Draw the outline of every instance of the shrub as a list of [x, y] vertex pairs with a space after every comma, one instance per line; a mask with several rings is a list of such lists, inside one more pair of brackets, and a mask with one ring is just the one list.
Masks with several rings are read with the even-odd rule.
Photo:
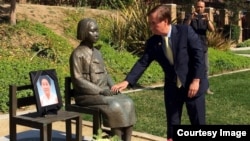
[[120, 137], [116, 135], [111, 137], [104, 137], [103, 138], [104, 134], [101, 129], [98, 129], [98, 134], [97, 135], [93, 135], [94, 141], [123, 141], [119, 138]]
[[123, 7], [127, 7], [131, 5], [132, 4], [134, 0], [105, 0], [105, 5], [108, 6], [113, 9], [119, 9]]
[[133, 0], [82, 0], [80, 1], [79, 2], [79, 6], [90, 6], [92, 8], [103, 8], [114, 9], [118, 9], [122, 7], [123, 5], [127, 6], [131, 4]]
[[246, 40], [245, 41], [238, 44], [237, 45], [236, 47], [250, 47], [250, 39]]
[[236, 25], [225, 25], [223, 30], [223, 34], [225, 37], [234, 41], [237, 43], [239, 39], [240, 33], [240, 27]]
[[110, 19], [110, 25], [113, 25], [111, 29], [111, 40], [114, 44], [114, 48], [121, 50], [127, 49], [126, 50], [135, 54], [139, 54], [144, 50], [144, 46], [145, 40], [149, 38], [152, 35], [150, 29], [148, 25], [147, 16], [146, 16], [148, 11], [158, 3], [154, 2], [153, 2], [149, 4], [146, 3], [142, 0], [135, 1], [129, 6], [127, 7], [122, 7], [120, 11], [117, 15], [118, 16], [112, 16]]
[[222, 33], [214, 32], [207, 32], [208, 44], [208, 46], [213, 48], [215, 49], [222, 50], [226, 50], [230, 49], [231, 46], [234, 42], [231, 40], [224, 37]]

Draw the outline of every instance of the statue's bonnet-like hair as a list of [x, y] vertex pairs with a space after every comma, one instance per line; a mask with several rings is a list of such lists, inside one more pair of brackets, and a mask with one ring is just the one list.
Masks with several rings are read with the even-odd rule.
[[85, 40], [87, 35], [88, 35], [88, 31], [90, 26], [90, 24], [97, 24], [97, 23], [94, 19], [86, 18], [78, 22], [77, 31], [77, 39], [80, 40]]

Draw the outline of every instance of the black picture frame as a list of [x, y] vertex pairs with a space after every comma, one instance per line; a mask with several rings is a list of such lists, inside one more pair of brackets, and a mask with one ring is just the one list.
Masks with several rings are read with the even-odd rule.
[[[49, 69], [47, 70], [42, 70], [32, 71], [29, 73], [30, 75], [31, 82], [33, 86], [33, 90], [35, 95], [36, 101], [36, 105], [38, 113], [42, 116], [50, 114], [57, 114], [57, 112], [62, 106], [62, 98], [60, 92], [57, 75], [55, 69]], [[49, 95], [49, 99], [48, 97]]]

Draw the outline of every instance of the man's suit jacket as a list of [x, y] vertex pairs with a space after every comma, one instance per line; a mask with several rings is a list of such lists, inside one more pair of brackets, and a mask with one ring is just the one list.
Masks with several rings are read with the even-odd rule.
[[154, 35], [147, 40], [144, 53], [141, 58], [137, 61], [126, 78], [130, 85], [135, 85], [135, 84], [152, 61], [157, 61], [162, 68], [165, 74], [165, 84], [176, 82], [177, 74], [180, 79], [184, 87], [189, 88], [191, 81], [195, 78], [200, 78], [200, 87], [199, 91], [203, 93], [208, 87], [208, 81], [206, 77], [205, 69], [204, 52], [203, 50], [204, 48], [198, 36], [194, 31], [191, 26], [185, 25], [172, 25], [171, 38], [170, 42], [170, 46], [172, 49], [174, 61], [174, 65], [170, 65], [165, 53], [165, 46], [164, 39], [159, 35]]

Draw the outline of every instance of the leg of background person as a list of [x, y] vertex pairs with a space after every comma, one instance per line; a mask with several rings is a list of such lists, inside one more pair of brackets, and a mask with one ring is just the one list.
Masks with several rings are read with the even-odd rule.
[[[206, 66], [205, 70], [206, 68], [206, 74], [208, 78], [209, 74], [209, 64], [208, 51], [204, 54], [205, 60], [205, 68]], [[209, 94], [213, 94], [215, 93], [211, 91], [210, 88], [208, 88], [206, 93]]]

